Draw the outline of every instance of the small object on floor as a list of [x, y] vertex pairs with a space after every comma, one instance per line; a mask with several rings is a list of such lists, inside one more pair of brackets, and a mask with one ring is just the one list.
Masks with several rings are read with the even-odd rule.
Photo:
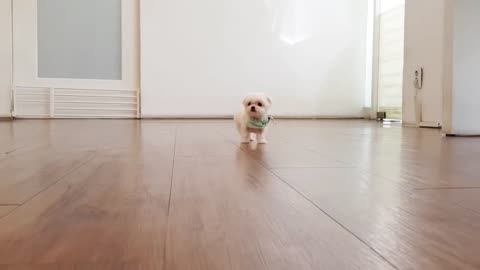
[[377, 112], [377, 119], [378, 121], [382, 121], [387, 118], [386, 113], [387, 112]]

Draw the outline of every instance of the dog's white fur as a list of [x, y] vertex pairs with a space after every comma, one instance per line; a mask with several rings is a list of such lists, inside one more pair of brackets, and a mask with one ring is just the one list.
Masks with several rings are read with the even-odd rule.
[[272, 104], [272, 99], [264, 93], [252, 93], [245, 97], [243, 101], [243, 109], [238, 113], [234, 117], [236, 123], [237, 129], [240, 135], [242, 143], [248, 143], [256, 140], [260, 144], [267, 144], [266, 135], [266, 131], [267, 127], [263, 129], [253, 129], [248, 127], [248, 123], [252, 117], [253, 118], [258, 120], [268, 118], [268, 112]]

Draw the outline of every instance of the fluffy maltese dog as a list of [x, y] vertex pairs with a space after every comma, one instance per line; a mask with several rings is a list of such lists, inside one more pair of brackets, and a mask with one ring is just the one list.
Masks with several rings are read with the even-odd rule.
[[236, 123], [237, 129], [241, 137], [241, 143], [248, 143], [256, 140], [260, 144], [267, 144], [266, 135], [266, 130], [272, 118], [268, 113], [269, 110], [272, 104], [271, 98], [265, 94], [261, 93], [255, 93], [247, 96], [243, 101], [243, 109], [233, 117]]

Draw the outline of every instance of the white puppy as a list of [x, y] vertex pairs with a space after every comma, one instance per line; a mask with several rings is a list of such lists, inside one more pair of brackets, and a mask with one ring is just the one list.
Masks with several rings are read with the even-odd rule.
[[267, 144], [266, 135], [266, 130], [272, 118], [269, 116], [268, 112], [272, 104], [272, 101], [270, 97], [262, 93], [255, 93], [247, 96], [243, 101], [243, 110], [236, 114], [234, 117], [239, 134], [240, 134], [242, 143], [248, 143], [256, 139], [259, 144]]

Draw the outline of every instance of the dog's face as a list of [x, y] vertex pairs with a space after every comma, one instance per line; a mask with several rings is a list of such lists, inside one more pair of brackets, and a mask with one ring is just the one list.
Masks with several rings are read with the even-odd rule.
[[261, 118], [269, 112], [267, 111], [271, 108], [272, 102], [271, 98], [264, 94], [253, 94], [248, 96], [244, 99], [243, 104], [245, 111], [250, 117], [255, 118]]

